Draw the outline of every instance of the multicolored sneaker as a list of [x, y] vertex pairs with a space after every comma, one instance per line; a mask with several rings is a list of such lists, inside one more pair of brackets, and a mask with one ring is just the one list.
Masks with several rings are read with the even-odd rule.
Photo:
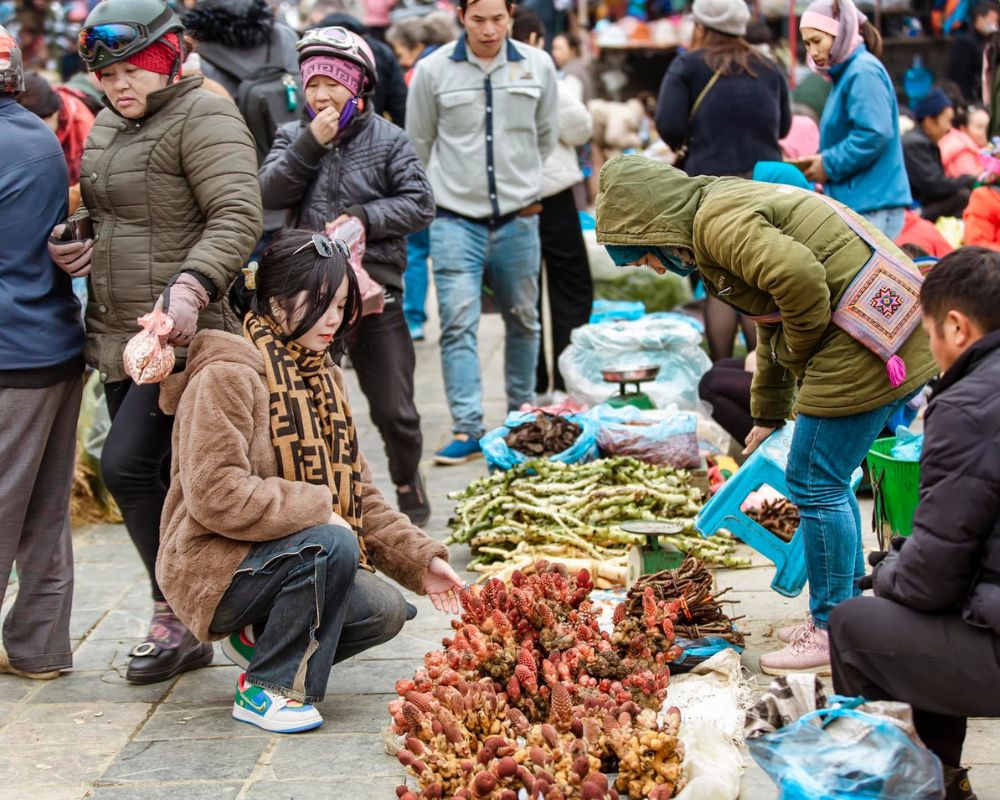
[[222, 652], [230, 661], [244, 670], [248, 668], [255, 649], [255, 640], [252, 625], [247, 625], [241, 630], [232, 634], [221, 642]]
[[247, 683], [245, 673], [241, 673], [239, 677], [232, 715], [235, 720], [248, 723], [268, 731], [278, 733], [291, 733], [307, 731], [319, 727], [324, 723], [319, 712], [313, 705], [293, 700], [273, 691]]
[[829, 642], [827, 632], [818, 628], [810, 621], [795, 634], [791, 642], [781, 650], [763, 655], [760, 659], [761, 671], [769, 675], [782, 675], [805, 672], [826, 676], [831, 675]]

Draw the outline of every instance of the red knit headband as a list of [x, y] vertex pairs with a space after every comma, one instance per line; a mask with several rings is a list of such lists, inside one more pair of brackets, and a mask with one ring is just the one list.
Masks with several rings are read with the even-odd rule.
[[157, 41], [124, 60], [134, 66], [157, 74], [168, 75], [176, 71], [179, 75], [181, 58], [179, 36], [175, 33], [168, 33]]

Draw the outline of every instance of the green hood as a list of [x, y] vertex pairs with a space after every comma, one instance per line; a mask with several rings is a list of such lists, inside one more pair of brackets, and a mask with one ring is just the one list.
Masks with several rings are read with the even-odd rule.
[[719, 179], [708, 177], [692, 178], [674, 167], [639, 156], [621, 156], [608, 161], [601, 170], [596, 212], [597, 241], [602, 244], [625, 245], [693, 247], [693, 224], [705, 189]]

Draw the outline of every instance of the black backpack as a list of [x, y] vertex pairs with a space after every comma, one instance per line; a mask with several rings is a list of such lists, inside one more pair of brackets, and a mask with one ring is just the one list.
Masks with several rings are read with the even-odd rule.
[[299, 119], [305, 106], [305, 100], [299, 75], [288, 72], [280, 61], [272, 62], [271, 54], [273, 41], [278, 32], [274, 31], [267, 45], [264, 64], [250, 65], [242, 62], [232, 50], [209, 43], [200, 43], [197, 49], [197, 54], [218, 69], [228, 74], [238, 82], [238, 88], [234, 99], [255, 141], [259, 164], [263, 162], [270, 150], [278, 127], [283, 123]]

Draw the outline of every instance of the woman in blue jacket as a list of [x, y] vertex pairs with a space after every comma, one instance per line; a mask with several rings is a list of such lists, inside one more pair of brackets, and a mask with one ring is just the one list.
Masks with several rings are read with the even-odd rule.
[[831, 77], [833, 87], [821, 119], [821, 153], [810, 158], [803, 170], [809, 180], [824, 184], [829, 195], [863, 215], [891, 239], [895, 240], [902, 230], [904, 209], [912, 203], [903, 157], [899, 125], [899, 112], [891, 78], [878, 58], [882, 49], [881, 37], [851, 0], [814, 0], [800, 21], [801, 34], [807, 47], [809, 65], [815, 72]]

